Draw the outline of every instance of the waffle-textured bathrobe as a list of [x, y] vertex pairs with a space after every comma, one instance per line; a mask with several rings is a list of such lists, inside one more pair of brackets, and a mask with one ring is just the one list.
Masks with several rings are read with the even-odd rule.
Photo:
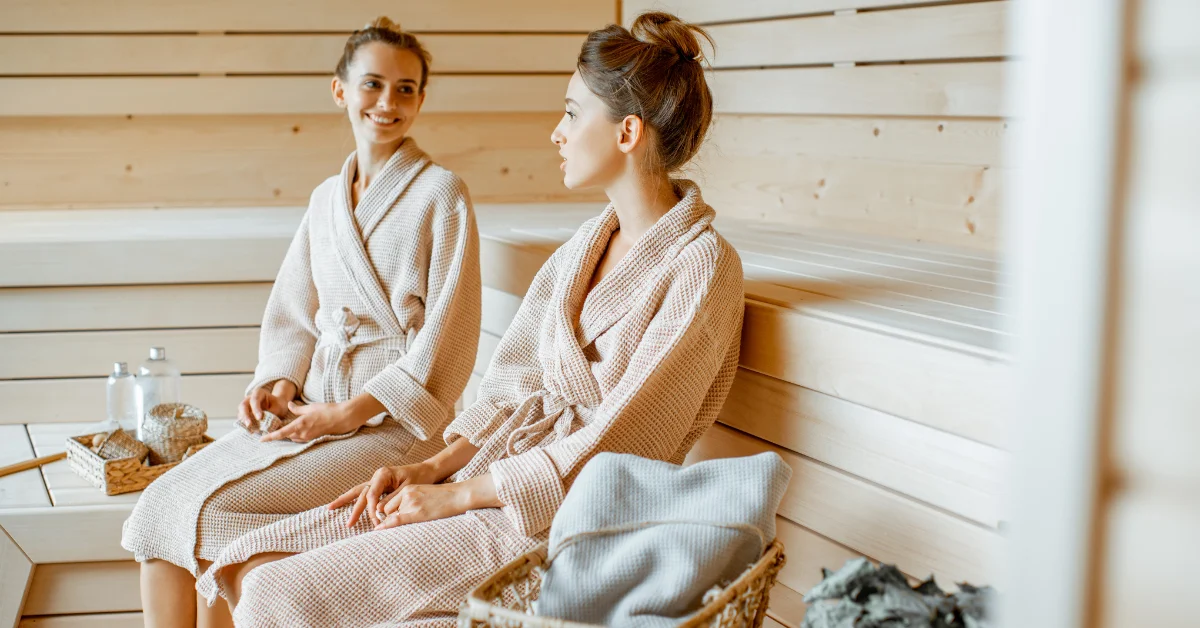
[[294, 556], [261, 566], [247, 575], [234, 619], [239, 626], [356, 626], [379, 625], [451, 626], [466, 593], [495, 570], [542, 539], [573, 480], [593, 454], [610, 451], [681, 463], [692, 445], [714, 421], [732, 383], [737, 364], [743, 308], [742, 268], [736, 252], [711, 226], [714, 215], [691, 182], [675, 182], [682, 200], [641, 238], [613, 270], [589, 292], [589, 283], [619, 220], [611, 207], [585, 224], [539, 271], [489, 366], [476, 401], [447, 427], [445, 441], [467, 438], [481, 450], [453, 479], [461, 480], [490, 472], [506, 508], [475, 510], [459, 516], [372, 532], [364, 517], [354, 529], [346, 528], [349, 507], [333, 512], [317, 508], [234, 541], [197, 583], [200, 591], [211, 599], [220, 592], [219, 569], [280, 546], [273, 539], [288, 538]]
[[428, 457], [444, 446], [441, 437], [472, 370], [479, 337], [481, 292], [476, 221], [466, 188], [454, 174], [432, 163], [410, 138], [405, 140], [352, 209], [349, 187], [357, 167], [352, 154], [339, 174], [318, 186], [280, 269], [264, 314], [256, 373], [248, 390], [282, 379], [294, 382], [306, 402], [341, 402], [366, 390], [387, 408], [357, 432], [320, 438], [305, 444], [282, 441], [259, 443], [259, 437], [238, 428], [149, 485], [124, 526], [122, 545], [139, 559], [164, 559], [198, 574], [196, 558], [213, 561], [231, 541], [251, 531], [331, 501], [353, 484], [366, 480], [379, 466]]

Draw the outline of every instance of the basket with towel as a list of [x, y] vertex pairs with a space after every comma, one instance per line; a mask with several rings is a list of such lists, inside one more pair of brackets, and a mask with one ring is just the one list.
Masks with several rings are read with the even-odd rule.
[[792, 471], [775, 453], [703, 462], [685, 467], [624, 454], [601, 453], [587, 464], [569, 491], [552, 524], [549, 542], [515, 559], [471, 592], [459, 614], [459, 627], [577, 628], [604, 625], [639, 626], [760, 626], [764, 620], [772, 585], [785, 560], [782, 545], [775, 541], [775, 514]]

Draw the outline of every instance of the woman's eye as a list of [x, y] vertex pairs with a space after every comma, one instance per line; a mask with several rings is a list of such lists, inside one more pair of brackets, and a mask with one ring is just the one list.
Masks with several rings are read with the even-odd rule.
[[411, 86], [404, 86], [406, 87], [401, 87], [399, 91], [403, 94], [412, 94], [414, 90]]
[[573, 112], [572, 112], [568, 110], [565, 112], [569, 119], [574, 120], [576, 116]]
[[379, 83], [376, 81], [368, 81], [364, 83], [364, 87], [371, 89], [376, 89], [379, 87]]

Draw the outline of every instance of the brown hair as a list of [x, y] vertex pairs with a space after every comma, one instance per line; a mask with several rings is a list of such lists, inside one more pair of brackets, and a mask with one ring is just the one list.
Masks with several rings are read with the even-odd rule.
[[712, 118], [712, 96], [707, 84], [701, 62], [704, 55], [697, 35], [713, 43], [711, 37], [701, 28], [664, 12], [646, 12], [637, 17], [629, 29], [615, 24], [588, 34], [576, 65], [584, 82], [607, 106], [614, 121], [618, 121], [629, 115], [638, 115], [654, 137], [651, 166], [671, 172], [685, 165], [698, 151], [705, 137]]
[[385, 16], [379, 16], [362, 29], [356, 30], [348, 39], [334, 73], [344, 82], [348, 77], [347, 72], [359, 48], [367, 43], [378, 42], [385, 43], [399, 49], [408, 50], [417, 55], [421, 62], [421, 78], [419, 87], [420, 91], [424, 91], [427, 81], [431, 56], [414, 34], [401, 30], [400, 26]]

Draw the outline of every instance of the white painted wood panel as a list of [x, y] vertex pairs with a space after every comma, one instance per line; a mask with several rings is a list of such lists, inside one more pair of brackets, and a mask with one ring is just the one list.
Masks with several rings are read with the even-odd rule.
[[20, 619], [21, 609], [27, 594], [29, 583], [34, 567], [33, 563], [12, 538], [0, 526], [0, 563], [4, 568], [0, 570], [0, 626], [15, 626]]
[[500, 342], [501, 338], [486, 332], [481, 332], [480, 337], [476, 360], [473, 369], [473, 373], [481, 375], [485, 373]]
[[0, 379], [60, 378], [99, 376], [110, 374], [114, 362], [127, 362], [133, 371], [146, 359], [151, 346], [165, 346], [168, 358], [182, 372], [188, 374], [213, 373], [252, 373], [256, 365], [259, 331], [257, 327], [230, 328], [114, 331], [47, 332], [0, 334], [0, 354], [6, 357], [0, 364]]
[[[503, 337], [515, 316], [522, 301], [522, 297], [489, 287], [484, 285], [482, 292], [482, 321], [481, 330], [498, 337]], [[489, 260], [489, 265], [493, 260]]]
[[271, 283], [240, 283], [236, 284], [203, 284], [19, 288], [0, 288], [0, 332], [19, 332], [247, 326], [259, 326], [271, 287]]
[[[91, 419], [99, 421], [104, 417], [106, 405], [105, 378], [75, 378], [70, 379], [22, 380], [0, 381], [0, 396], [6, 400], [0, 407], [0, 424], [77, 423]], [[233, 414], [244, 395], [245, 388], [251, 381], [253, 375], [246, 373], [225, 375], [188, 375], [183, 377], [182, 388], [187, 401], [216, 416]]]
[[18, 628], [144, 628], [143, 614], [139, 612], [134, 613], [116, 613], [31, 617], [22, 619]]
[[53, 507], [9, 509], [0, 509], [0, 524], [35, 564], [132, 560], [132, 554], [120, 547], [120, 529], [133, 504], [79, 506], [66, 511]]
[[[49, 506], [50, 502], [39, 470], [35, 468], [0, 478], [0, 508], [8, 508]], [[34, 449], [24, 426], [20, 425], [0, 425], [0, 467], [25, 461], [35, 458]]]

